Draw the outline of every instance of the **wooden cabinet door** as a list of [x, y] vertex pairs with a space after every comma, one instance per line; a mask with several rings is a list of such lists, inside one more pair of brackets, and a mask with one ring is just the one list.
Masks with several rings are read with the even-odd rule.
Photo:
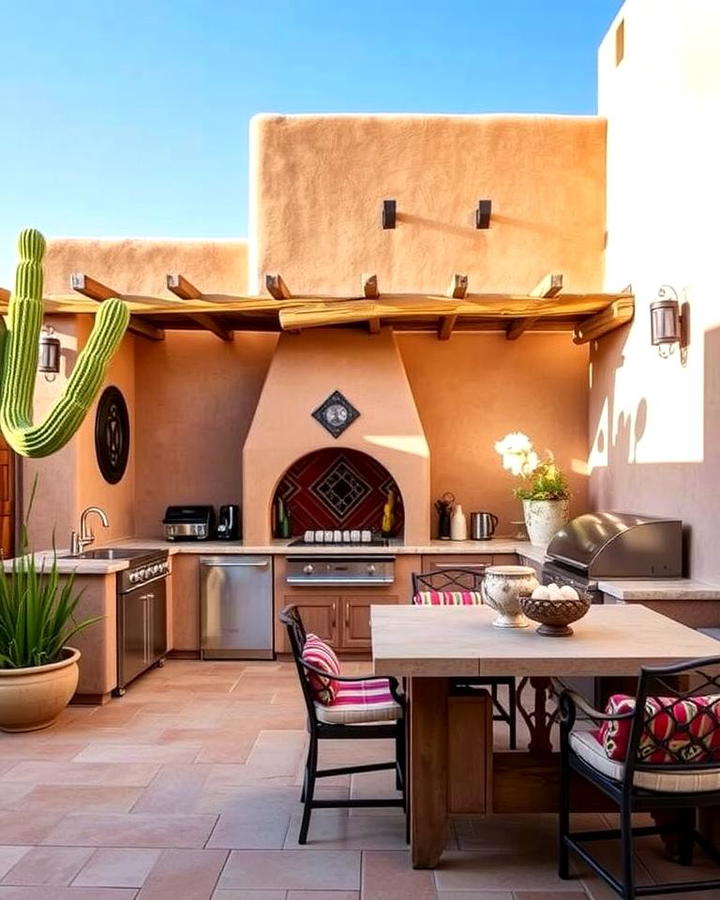
[[[291, 603], [296, 605], [307, 633], [313, 633], [333, 645], [336, 649], [340, 647], [340, 624], [341, 601], [339, 596], [330, 596], [316, 595], [299, 591], [285, 597], [282, 606]], [[282, 631], [282, 646], [276, 647], [276, 651], [289, 653], [290, 649], [284, 625]]]
[[13, 553], [14, 509], [13, 502], [13, 455], [0, 436], [0, 549], [4, 558], [12, 557]]
[[401, 600], [398, 595], [374, 595], [357, 593], [357, 595], [342, 595], [342, 637], [341, 648], [348, 650], [367, 650], [371, 649], [370, 606], [384, 604], [397, 605]]

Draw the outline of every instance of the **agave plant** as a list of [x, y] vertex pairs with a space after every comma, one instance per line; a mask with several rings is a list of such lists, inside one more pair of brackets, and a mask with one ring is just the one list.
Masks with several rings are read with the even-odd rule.
[[[63, 649], [72, 637], [103, 617], [96, 617], [77, 622], [73, 616], [83, 593], [74, 589], [74, 575], [70, 574], [61, 585], [54, 544], [51, 567], [46, 570], [44, 562], [38, 566], [33, 553], [28, 550], [27, 521], [22, 527], [19, 556], [13, 560], [10, 572], [0, 566], [0, 668], [7, 669], [34, 667], [62, 661]], [[28, 511], [29, 516], [36, 488], [34, 484]]]

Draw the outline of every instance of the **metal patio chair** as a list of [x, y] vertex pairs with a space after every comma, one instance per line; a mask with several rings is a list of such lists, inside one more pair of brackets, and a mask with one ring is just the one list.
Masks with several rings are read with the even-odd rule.
[[[303, 651], [307, 637], [298, 608], [293, 604], [284, 608], [278, 617], [287, 629], [291, 650], [297, 669], [307, 713], [307, 725], [310, 738], [301, 798], [304, 808], [299, 837], [299, 844], [306, 844], [312, 810], [322, 808], [405, 807], [406, 787], [405, 769], [406, 763], [405, 736], [405, 699], [399, 689], [397, 680], [391, 677], [369, 676], [332, 676], [332, 680], [340, 684], [339, 692], [368, 683], [386, 684], [393, 701], [395, 719], [373, 722], [371, 717], [372, 706], [354, 721], [352, 711], [346, 715], [347, 721], [340, 723], [322, 720], [331, 718], [332, 704], [325, 706], [314, 697], [308, 678], [309, 672], [326, 678], [328, 673], [303, 660]], [[377, 798], [318, 800], [314, 798], [316, 778], [381, 771], [394, 769], [397, 789], [402, 792], [401, 798]], [[389, 762], [318, 769], [318, 745], [321, 740], [363, 740], [392, 738], [395, 743], [395, 759]]]
[[[559, 877], [569, 879], [570, 852], [577, 854], [624, 900], [654, 894], [720, 889], [720, 879], [635, 885], [633, 866], [633, 837], [655, 834], [676, 835], [679, 865], [691, 867], [694, 847], [698, 845], [715, 861], [720, 863], [720, 855], [696, 829], [696, 808], [720, 804], [720, 656], [698, 659], [666, 667], [641, 667], [636, 699], [617, 703], [618, 712], [601, 712], [591, 707], [582, 696], [564, 686], [559, 698], [561, 717], [561, 794], [559, 824]], [[570, 794], [572, 773], [591, 782], [619, 806], [620, 828], [576, 833], [570, 832]], [[621, 874], [618, 878], [593, 856], [584, 844], [619, 836], [621, 843]], [[633, 812], [677, 811], [678, 824], [632, 828]], [[609, 746], [616, 756], [624, 754], [624, 762], [609, 757], [600, 733], [574, 729], [578, 713], [599, 725], [611, 727]], [[621, 740], [620, 729], [626, 729]]]
[[[477, 688], [488, 688], [493, 706], [493, 720], [507, 723], [509, 730], [509, 748], [515, 750], [517, 746], [516, 685], [515, 678], [510, 676], [501, 676], [497, 677], [483, 676], [475, 678], [454, 679], [453, 686], [459, 690]], [[478, 603], [482, 602], [481, 585], [485, 569], [470, 569], [459, 567], [453, 568], [447, 567], [429, 573], [412, 573], [413, 603], [421, 592], [471, 592], [478, 595]], [[508, 694], [507, 707], [503, 704], [498, 695], [498, 687], [506, 687]]]

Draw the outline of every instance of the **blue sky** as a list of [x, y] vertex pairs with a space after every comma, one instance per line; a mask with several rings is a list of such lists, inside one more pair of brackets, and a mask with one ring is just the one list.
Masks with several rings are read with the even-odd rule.
[[249, 117], [258, 112], [420, 112], [453, 113], [513, 112], [594, 113], [596, 108], [596, 49], [622, 0], [368, 0], [359, 3], [346, 0], [116, 0], [38, 0], [32, 3], [3, 3], [0, 108], [3, 124], [0, 146], [0, 286], [10, 287], [15, 235], [30, 224], [50, 235], [221, 237], [245, 236], [247, 217], [247, 133]]

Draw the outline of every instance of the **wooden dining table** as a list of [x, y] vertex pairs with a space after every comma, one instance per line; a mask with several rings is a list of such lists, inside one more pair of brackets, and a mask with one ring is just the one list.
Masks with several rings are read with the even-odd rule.
[[[720, 655], [718, 641], [639, 604], [593, 605], [585, 617], [573, 625], [573, 636], [561, 638], [540, 636], [534, 628], [499, 628], [492, 624], [496, 611], [484, 606], [371, 606], [372, 653], [375, 674], [405, 678], [408, 701], [408, 790], [411, 862], [416, 869], [436, 867], [447, 843], [450, 817], [510, 813], [551, 812], [557, 810], [559, 754], [553, 744], [553, 728], [558, 716], [551, 678], [637, 676], [641, 666], [669, 664], [688, 659]], [[518, 711], [529, 731], [528, 746], [517, 751], [493, 752], [492, 701], [487, 691], [463, 687], [463, 678], [476, 678], [514, 675], [518, 680]], [[576, 809], [603, 810], [607, 799], [590, 791], [578, 794]]]

